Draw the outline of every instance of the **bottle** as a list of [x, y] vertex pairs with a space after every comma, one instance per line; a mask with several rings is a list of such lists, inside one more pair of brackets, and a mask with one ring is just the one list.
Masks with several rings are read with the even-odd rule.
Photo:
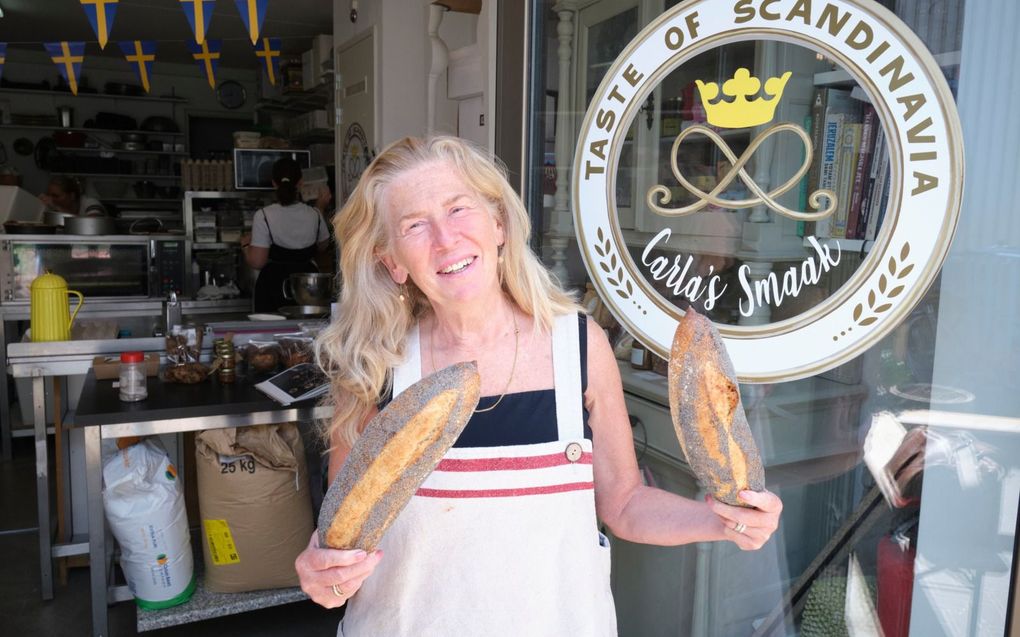
[[119, 396], [121, 401], [132, 402], [143, 400], [147, 397], [146, 375], [143, 352], [123, 352], [120, 357], [119, 376]]

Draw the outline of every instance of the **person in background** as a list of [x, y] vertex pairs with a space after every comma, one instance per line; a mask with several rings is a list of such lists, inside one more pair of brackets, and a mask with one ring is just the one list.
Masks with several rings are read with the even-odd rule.
[[313, 601], [329, 609], [349, 604], [338, 634], [350, 637], [445, 635], [576, 635], [609, 637], [618, 633], [610, 585], [610, 550], [600, 522], [620, 539], [662, 546], [726, 540], [747, 551], [761, 548], [777, 529], [783, 502], [773, 493], [744, 491], [739, 496], [750, 508], [690, 499], [643, 484], [617, 363], [605, 333], [556, 282], [529, 247], [530, 216], [504, 174], [488, 155], [459, 138], [400, 139], [375, 158], [334, 220], [345, 278], [338, 317], [317, 338], [318, 359], [331, 380], [333, 419], [328, 429], [330, 483], [337, 476], [354, 443], [384, 403], [421, 378], [460, 361], [477, 361], [483, 398], [443, 463], [397, 516], [374, 552], [320, 548], [316, 533], [294, 563], [303, 589]]
[[66, 176], [55, 176], [50, 180], [46, 192], [40, 195], [39, 199], [50, 209], [82, 216], [106, 216], [106, 210], [98, 200], [82, 194], [81, 187], [77, 180]]
[[[283, 296], [283, 284], [290, 274], [316, 272], [315, 257], [328, 248], [329, 233], [320, 211], [299, 201], [301, 170], [297, 161], [291, 158], [282, 158], [273, 164], [273, 184], [276, 189], [276, 203], [259, 210], [254, 215], [251, 234], [242, 237], [241, 246], [247, 265], [253, 269], [260, 270], [253, 293], [253, 308], [255, 312], [276, 312], [280, 307], [294, 303]], [[329, 204], [328, 198], [320, 197], [325, 206]]]

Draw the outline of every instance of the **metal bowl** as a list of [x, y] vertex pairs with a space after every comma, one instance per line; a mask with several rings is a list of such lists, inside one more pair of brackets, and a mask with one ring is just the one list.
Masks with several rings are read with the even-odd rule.
[[283, 285], [283, 292], [284, 298], [296, 301], [297, 305], [308, 306], [328, 306], [333, 299], [333, 285], [334, 275], [326, 273], [299, 273], [290, 275]]
[[302, 305], [300, 306], [286, 306], [279, 308], [278, 312], [291, 319], [322, 318], [329, 314], [330, 308], [326, 306]]

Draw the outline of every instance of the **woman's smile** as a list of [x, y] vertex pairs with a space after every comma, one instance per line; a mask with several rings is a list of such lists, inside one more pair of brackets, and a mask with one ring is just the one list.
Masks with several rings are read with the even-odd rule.
[[442, 268], [437, 273], [444, 276], [452, 276], [461, 274], [471, 267], [475, 263], [476, 257], [472, 256], [454, 262]]

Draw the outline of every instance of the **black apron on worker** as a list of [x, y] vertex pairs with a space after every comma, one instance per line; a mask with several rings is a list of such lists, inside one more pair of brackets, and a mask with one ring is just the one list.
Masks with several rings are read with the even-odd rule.
[[276, 244], [269, 225], [268, 216], [264, 215], [270, 242], [268, 261], [260, 272], [255, 284], [253, 298], [253, 312], [275, 312], [281, 307], [296, 303], [286, 299], [283, 294], [283, 285], [291, 274], [300, 273], [319, 272], [313, 260], [316, 252], [316, 243], [300, 249], [288, 249]]

